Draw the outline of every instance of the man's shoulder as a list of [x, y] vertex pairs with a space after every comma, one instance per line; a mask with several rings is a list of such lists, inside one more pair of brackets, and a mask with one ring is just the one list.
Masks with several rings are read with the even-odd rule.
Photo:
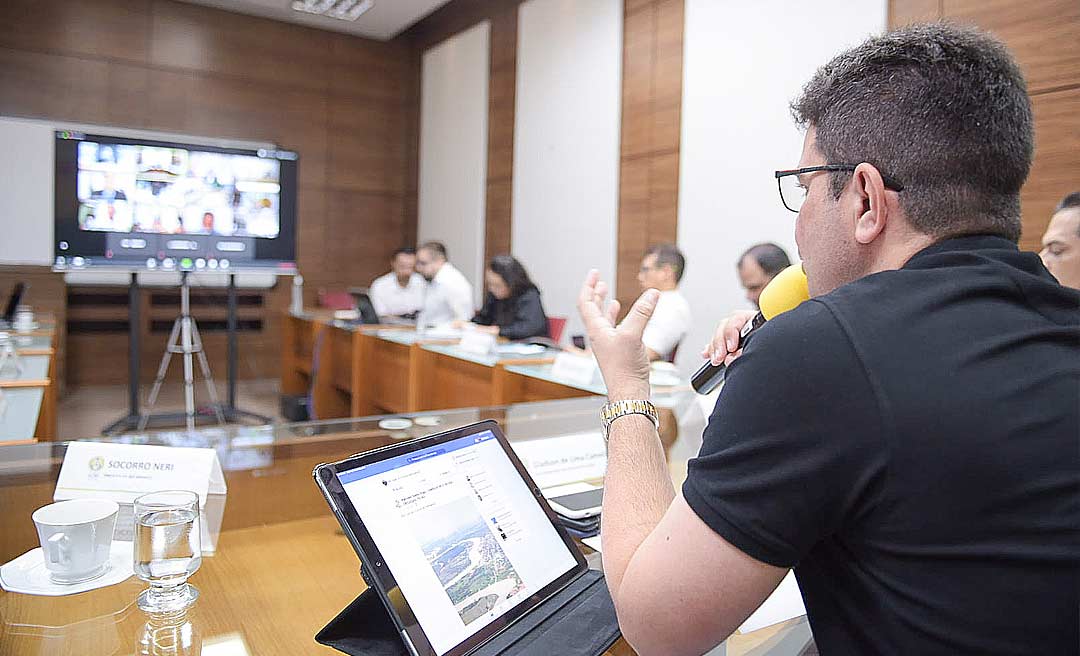
[[385, 274], [380, 276], [379, 276], [373, 280], [370, 286], [372, 289], [384, 286], [391, 281], [392, 277], [394, 276], [393, 272], [389, 272]]

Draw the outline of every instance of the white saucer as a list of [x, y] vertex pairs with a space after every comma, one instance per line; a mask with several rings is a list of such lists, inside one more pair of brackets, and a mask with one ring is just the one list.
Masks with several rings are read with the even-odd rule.
[[379, 421], [378, 426], [385, 430], [405, 430], [412, 426], [412, 421], [404, 418], [387, 418]]
[[111, 546], [109, 567], [104, 574], [92, 580], [73, 584], [60, 584], [52, 581], [46, 568], [41, 547], [33, 549], [0, 567], [0, 587], [9, 592], [48, 596], [60, 596], [76, 594], [123, 582], [133, 575], [133, 542], [114, 541]]
[[413, 421], [417, 426], [428, 427], [438, 426], [442, 420], [440, 416], [421, 416], [413, 419]]

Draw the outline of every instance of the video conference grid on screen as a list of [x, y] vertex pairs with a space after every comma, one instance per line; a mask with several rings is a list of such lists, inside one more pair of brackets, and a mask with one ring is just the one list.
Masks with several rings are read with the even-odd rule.
[[443, 654], [573, 568], [577, 563], [491, 431], [487, 431], [339, 474], [339, 480], [379, 550], [436, 653]]
[[57, 132], [57, 224], [56, 267], [79, 267], [106, 264], [134, 264], [149, 268], [192, 270], [289, 263], [294, 259], [296, 154], [285, 151], [247, 151], [103, 137], [67, 132]]

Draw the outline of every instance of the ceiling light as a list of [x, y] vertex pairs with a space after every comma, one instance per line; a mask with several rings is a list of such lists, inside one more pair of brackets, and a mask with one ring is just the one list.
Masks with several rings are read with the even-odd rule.
[[300, 12], [342, 20], [355, 21], [362, 15], [374, 6], [374, 0], [294, 0], [291, 5], [293, 10]]

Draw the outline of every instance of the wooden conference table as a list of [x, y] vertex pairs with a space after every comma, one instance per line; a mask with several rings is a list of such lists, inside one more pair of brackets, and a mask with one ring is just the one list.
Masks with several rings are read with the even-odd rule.
[[[198, 654], [240, 656], [331, 654], [338, 653], [313, 641], [314, 634], [365, 589], [354, 553], [312, 482], [311, 470], [317, 464], [404, 439], [489, 418], [499, 421], [512, 441], [517, 442], [597, 430], [596, 413], [603, 399], [593, 397], [499, 407], [463, 409], [422, 414], [438, 420], [437, 428], [415, 426], [401, 431], [384, 431], [373, 418], [254, 427], [207, 428], [199, 431], [118, 436], [110, 441], [216, 448], [228, 486], [223, 523], [216, 554], [205, 557], [191, 581], [200, 591], [199, 601], [185, 613], [173, 618], [149, 618], [133, 602], [145, 584], [133, 577], [123, 583], [72, 596], [48, 597], [0, 592], [0, 655]], [[6, 562], [39, 544], [30, 513], [50, 501], [67, 444], [54, 442], [0, 447], [0, 562]], [[727, 654], [800, 654], [808, 634], [804, 618], [783, 623], [727, 640]], [[699, 439], [705, 419], [699, 404], [689, 392], [656, 397], [667, 418], [662, 431], [670, 453], [685, 452], [685, 442]], [[673, 478], [685, 477], [685, 458], [672, 458]], [[608, 654], [632, 654], [630, 647], [621, 639]]]
[[333, 320], [331, 312], [294, 314], [284, 316], [281, 382], [283, 394], [305, 395], [310, 392], [316, 417], [321, 419], [493, 405], [580, 397], [606, 393], [599, 376], [584, 384], [554, 377], [551, 366], [559, 351], [551, 349], [536, 353], [521, 353], [521, 345], [505, 344], [493, 355], [478, 355], [458, 347], [457, 340], [422, 334], [410, 328], [398, 326], [368, 326]]
[[18, 371], [13, 361], [9, 358], [0, 369], [0, 443], [54, 439], [56, 434], [56, 361], [55, 346], [56, 330], [55, 321], [50, 317], [39, 317], [37, 326], [30, 331], [3, 330], [4, 339], [0, 341], [0, 350], [11, 344], [23, 370]]

